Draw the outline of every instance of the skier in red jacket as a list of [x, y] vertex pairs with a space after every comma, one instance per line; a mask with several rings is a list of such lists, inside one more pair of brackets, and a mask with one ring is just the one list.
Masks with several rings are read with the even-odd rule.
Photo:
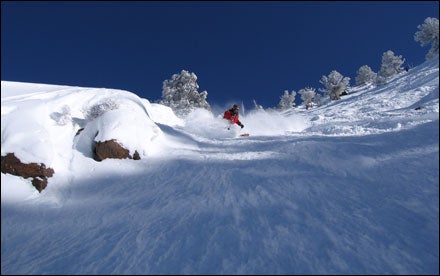
[[229, 120], [230, 123], [233, 124], [237, 124], [242, 128], [245, 126], [240, 122], [239, 118], [239, 114], [238, 112], [239, 108], [237, 104], [234, 104], [232, 108], [225, 111], [223, 118]]

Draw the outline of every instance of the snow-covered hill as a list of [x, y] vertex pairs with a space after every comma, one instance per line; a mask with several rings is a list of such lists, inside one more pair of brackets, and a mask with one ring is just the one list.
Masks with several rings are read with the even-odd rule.
[[[1, 173], [1, 274], [439, 274], [439, 93], [438, 58], [397, 76], [383, 87], [357, 87], [341, 99], [310, 110], [299, 107], [284, 113], [252, 111], [241, 117], [245, 129], [228, 131], [220, 116], [199, 109], [184, 119], [177, 118], [169, 108], [148, 102], [129, 91], [1, 81], [1, 156], [13, 151], [23, 162], [43, 162], [56, 171], [40, 194], [27, 179]], [[116, 136], [131, 152], [138, 151], [142, 160], [92, 160], [92, 140], [104, 140]], [[235, 138], [242, 130], [252, 134], [246, 138]]]

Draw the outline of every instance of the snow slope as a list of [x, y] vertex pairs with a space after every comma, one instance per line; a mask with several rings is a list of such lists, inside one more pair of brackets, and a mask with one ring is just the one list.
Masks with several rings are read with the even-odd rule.
[[[299, 107], [285, 113], [252, 111], [241, 117], [245, 130], [228, 131], [219, 115], [200, 110], [183, 119], [177, 118], [170, 109], [122, 90], [60, 86], [2, 81], [1, 100], [2, 156], [11, 151], [27, 162], [45, 162], [56, 170], [42, 194], [35, 190], [27, 179], [1, 174], [1, 274], [439, 274], [439, 83], [437, 58], [396, 77], [383, 87], [358, 87], [340, 100], [309, 110]], [[92, 160], [90, 147], [92, 139], [103, 140], [116, 136], [132, 151], [140, 150], [142, 160], [106, 160], [99, 162]], [[93, 119], [85, 116], [83, 111], [93, 105], [108, 102], [119, 106]], [[233, 138], [242, 131], [252, 133], [248, 138]], [[85, 129], [76, 137], [79, 128]]]

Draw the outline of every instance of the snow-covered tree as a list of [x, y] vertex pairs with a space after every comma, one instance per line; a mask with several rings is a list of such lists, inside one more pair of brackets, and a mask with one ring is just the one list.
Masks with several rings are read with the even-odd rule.
[[430, 59], [438, 56], [439, 52], [439, 22], [437, 18], [427, 17], [423, 24], [418, 26], [419, 31], [416, 32], [414, 36], [415, 41], [420, 42], [421, 46], [425, 46], [431, 43], [431, 48], [427, 54], [425, 59]]
[[316, 93], [314, 88], [306, 87], [308, 88], [301, 89], [298, 93], [300, 94], [305, 106], [306, 106], [306, 109], [308, 109], [312, 107], [314, 98], [315, 98]]
[[356, 78], [355, 79], [355, 84], [357, 85], [361, 85], [365, 84], [372, 83], [376, 80], [377, 74], [367, 65], [363, 65], [358, 69]]
[[381, 85], [386, 83], [388, 78], [398, 74], [399, 73], [403, 71], [402, 65], [404, 64], [405, 60], [402, 56], [395, 56], [393, 51], [389, 50], [385, 52], [384, 52], [382, 56], [382, 60], [381, 67], [378, 73], [377, 74], [376, 83], [377, 85]]
[[119, 108], [119, 104], [116, 102], [111, 98], [105, 98], [99, 102], [90, 106], [86, 106], [82, 108], [82, 112], [85, 118], [86, 119], [91, 121], [100, 116], [108, 111], [113, 110], [115, 110]]
[[317, 93], [315, 93], [315, 95], [313, 99], [313, 104], [317, 106], [318, 106], [322, 105], [323, 99], [322, 101], [321, 94]]
[[280, 97], [280, 101], [277, 108], [280, 110], [284, 110], [292, 108], [295, 104], [294, 102], [295, 100], [296, 93], [293, 89], [291, 93], [290, 94], [288, 90], [285, 90], [283, 95]]
[[320, 83], [324, 85], [325, 89], [320, 89], [320, 91], [326, 94], [328, 94], [331, 100], [339, 100], [342, 93], [348, 89], [349, 87], [349, 83], [350, 79], [349, 77], [345, 77], [341, 74], [335, 70], [334, 70], [327, 76], [322, 76]]
[[182, 70], [180, 74], [174, 74], [171, 79], [163, 81], [162, 98], [158, 103], [171, 107], [176, 114], [177, 115], [184, 115], [188, 114], [192, 110], [196, 108], [203, 108], [208, 110], [212, 110], [209, 104], [206, 100], [208, 94], [207, 91], [198, 92], [199, 86], [197, 83], [197, 77], [195, 73], [190, 73], [186, 70]]

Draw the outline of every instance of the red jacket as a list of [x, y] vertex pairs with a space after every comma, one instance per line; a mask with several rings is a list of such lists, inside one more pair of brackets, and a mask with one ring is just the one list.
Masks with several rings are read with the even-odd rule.
[[240, 121], [239, 120], [239, 115], [238, 113], [234, 114], [233, 110], [230, 109], [225, 111], [223, 119], [224, 118], [229, 120], [231, 124], [237, 124], [241, 126], [242, 125]]

